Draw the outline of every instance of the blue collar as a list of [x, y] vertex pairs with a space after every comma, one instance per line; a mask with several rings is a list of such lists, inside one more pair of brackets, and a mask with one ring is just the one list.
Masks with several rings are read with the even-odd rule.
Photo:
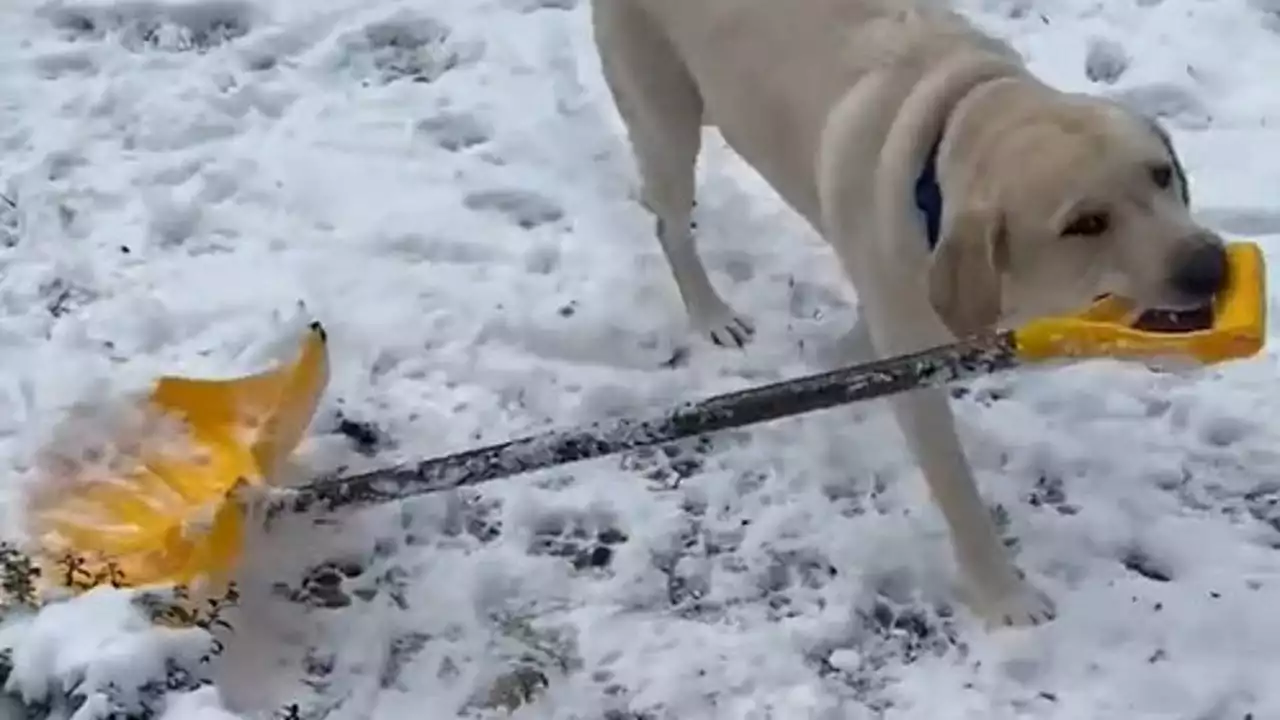
[[941, 137], [931, 148], [915, 185], [915, 204], [923, 215], [926, 227], [926, 237], [929, 250], [934, 250], [938, 244], [943, 205], [942, 195], [937, 176], [937, 158], [941, 141]]

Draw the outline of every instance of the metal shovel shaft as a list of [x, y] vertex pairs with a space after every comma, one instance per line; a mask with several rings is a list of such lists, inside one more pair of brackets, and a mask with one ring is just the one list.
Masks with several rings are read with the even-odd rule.
[[1008, 369], [1018, 364], [1014, 332], [1008, 331], [918, 352], [721, 395], [677, 407], [650, 419], [616, 419], [573, 428], [553, 430], [501, 443], [422, 461], [348, 476], [333, 475], [292, 490], [283, 490], [268, 499], [264, 508], [267, 520], [283, 512], [326, 512], [392, 502], [566, 464], [856, 402], [959, 381]]

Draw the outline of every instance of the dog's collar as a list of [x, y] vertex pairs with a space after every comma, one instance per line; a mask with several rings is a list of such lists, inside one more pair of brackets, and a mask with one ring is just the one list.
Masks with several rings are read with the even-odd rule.
[[[937, 165], [940, 149], [949, 124], [949, 119], [943, 126], [937, 138], [930, 148], [915, 184], [914, 196], [917, 209], [922, 213], [925, 224], [927, 246], [930, 252], [935, 250], [940, 241], [941, 225], [943, 210], [943, 199], [937, 171]], [[956, 113], [956, 108], [972, 95], [980, 88], [996, 83], [1016, 79], [1013, 75], [996, 74], [979, 80], [969, 87], [965, 95], [955, 102], [951, 109], [952, 114]]]
[[941, 141], [940, 137], [932, 146], [916, 181], [914, 194], [916, 206], [922, 214], [925, 223], [927, 246], [931, 252], [938, 246], [943, 205], [943, 199], [937, 175], [937, 160]]

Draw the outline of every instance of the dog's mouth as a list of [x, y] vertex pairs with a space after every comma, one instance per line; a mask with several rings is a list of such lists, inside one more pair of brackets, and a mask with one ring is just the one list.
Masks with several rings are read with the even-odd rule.
[[[1130, 326], [1140, 331], [1170, 333], [1189, 332], [1212, 329], [1214, 321], [1214, 313], [1212, 303], [1207, 302], [1197, 305], [1178, 308], [1150, 308], [1137, 312], [1135, 317], [1131, 316]], [[1109, 296], [1104, 294], [1096, 298], [1100, 300]]]
[[1142, 331], [1176, 333], [1212, 329], [1214, 318], [1212, 304], [1206, 304], [1190, 309], [1151, 309], [1143, 311], [1133, 324], [1134, 328]]

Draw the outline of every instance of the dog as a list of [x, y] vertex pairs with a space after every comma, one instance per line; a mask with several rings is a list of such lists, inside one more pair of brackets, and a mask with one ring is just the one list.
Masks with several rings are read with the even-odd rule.
[[[695, 247], [692, 213], [702, 126], [717, 127], [728, 145], [830, 244], [858, 298], [858, 317], [851, 332], [853, 360], [912, 352], [1042, 316], [1072, 312], [1111, 292], [1145, 308], [1201, 308], [1229, 281], [1224, 241], [1190, 217], [1188, 180], [1168, 134], [1154, 121], [1105, 99], [1056, 90], [1035, 78], [1011, 46], [984, 33], [951, 8], [906, 0], [592, 0], [592, 26], [604, 76], [629, 138], [647, 207], [693, 328], [719, 345], [744, 346], [754, 334], [753, 322], [730, 307], [714, 289]], [[962, 598], [987, 626], [1035, 625], [1055, 617], [1053, 600], [1027, 581], [1005, 551], [963, 452], [945, 390], [927, 389], [892, 397], [895, 418], [947, 524], [962, 579]]]

